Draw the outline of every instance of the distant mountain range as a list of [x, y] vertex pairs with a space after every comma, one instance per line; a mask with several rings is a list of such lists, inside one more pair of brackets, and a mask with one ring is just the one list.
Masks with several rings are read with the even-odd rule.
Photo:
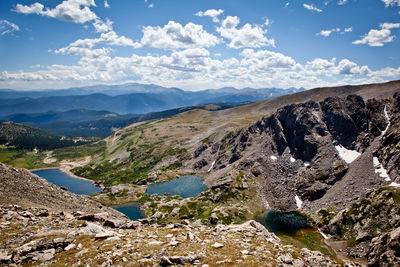
[[251, 102], [243, 102], [241, 103], [209, 104], [185, 107], [157, 112], [142, 114], [131, 114], [121, 115], [106, 111], [97, 111], [81, 109], [62, 112], [51, 111], [43, 113], [21, 114], [16, 114], [0, 117], [0, 123], [10, 121], [18, 123], [64, 135], [91, 137], [89, 136], [105, 137], [111, 134], [116, 130], [133, 123], [155, 119], [163, 118], [191, 110], [197, 109], [210, 110], [221, 110], [238, 106], [250, 103]]
[[212, 89], [194, 92], [190, 91], [186, 91], [176, 88], [167, 88], [154, 85], [147, 85], [132, 83], [131, 84], [115, 85], [111, 86], [107, 85], [101, 85], [61, 90], [21, 91], [5, 89], [0, 90], [0, 116], [7, 116], [12, 114], [21, 113], [27, 114], [34, 113], [41, 113], [51, 111], [62, 112], [77, 109], [84, 109], [98, 111], [107, 111], [111, 113], [128, 114], [141, 114], [162, 111], [186, 106], [190, 106], [211, 103], [236, 103], [252, 101], [258, 101], [275, 97], [282, 95], [295, 93], [306, 90], [303, 88], [298, 89], [292, 88], [288, 89], [268, 88], [257, 89], [249, 88], [240, 89], [230, 88]]

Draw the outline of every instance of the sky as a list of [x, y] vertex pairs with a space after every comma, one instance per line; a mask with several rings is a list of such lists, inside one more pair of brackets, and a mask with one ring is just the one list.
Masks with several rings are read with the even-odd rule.
[[121, 84], [131, 82], [181, 88], [187, 90], [199, 90], [225, 87], [278, 88], [311, 88], [337, 85], [374, 83], [400, 79], [400, 0], [285, 0], [189, 0], [0, 0], [0, 88], [28, 90], [33, 89], [55, 89], [102, 84]]

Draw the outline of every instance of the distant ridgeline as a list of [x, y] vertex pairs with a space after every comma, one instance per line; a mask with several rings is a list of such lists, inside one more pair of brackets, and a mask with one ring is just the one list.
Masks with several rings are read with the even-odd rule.
[[186, 107], [144, 114], [134, 114], [120, 115], [116, 113], [105, 111], [96, 111], [83, 109], [60, 112], [51, 111], [43, 113], [23, 114], [13, 114], [0, 118], [0, 121], [11, 121], [56, 133], [72, 136], [82, 136], [87, 137], [91, 136], [104, 137], [108, 136], [118, 129], [137, 122], [163, 118], [171, 116], [194, 109], [215, 110], [221, 110], [247, 104], [251, 102], [243, 102], [241, 103], [232, 103], [210, 104]]

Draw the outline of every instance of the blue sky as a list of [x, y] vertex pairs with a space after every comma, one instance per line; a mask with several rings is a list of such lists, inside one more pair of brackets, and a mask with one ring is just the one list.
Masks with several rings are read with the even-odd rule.
[[61, 88], [99, 84], [117, 84], [129, 82], [148, 83], [191, 90], [218, 88], [227, 86], [260, 88], [271, 87], [310, 87], [381, 82], [400, 79], [400, 0], [344, 0], [310, 1], [250, 0], [238, 1], [204, 0], [198, 1], [176, 0], [16, 0], [0, 0], [0, 88], [30, 89]]

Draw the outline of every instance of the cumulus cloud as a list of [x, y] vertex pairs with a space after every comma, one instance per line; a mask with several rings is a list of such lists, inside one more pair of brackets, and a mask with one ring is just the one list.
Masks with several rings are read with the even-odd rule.
[[244, 49], [240, 54], [239, 58], [230, 58], [217, 60], [210, 57], [210, 52], [204, 48], [191, 48], [172, 52], [168, 55], [156, 56], [147, 55], [142, 56], [134, 54], [129, 57], [110, 57], [107, 51], [94, 49], [91, 51], [85, 50], [83, 44], [81, 49], [74, 50], [77, 56], [82, 56], [77, 65], [73, 66], [53, 65], [30, 72], [24, 71], [17, 71], [13, 72], [7, 71], [0, 72], [0, 85], [8, 84], [38, 86], [58, 84], [68, 85], [106, 83], [120, 83], [130, 81], [145, 83], [155, 83], [164, 86], [174, 86], [195, 89], [213, 88], [221, 86], [250, 87], [304, 87], [329, 86], [347, 83], [367, 83], [384, 81], [386, 77], [392, 79], [400, 77], [400, 68], [388, 68], [372, 71], [366, 66], [360, 66], [356, 63], [348, 59], [341, 59], [337, 64], [335, 59], [328, 60], [321, 58], [316, 58], [303, 65], [299, 64], [292, 58], [283, 54], [267, 50]]
[[110, 8], [110, 6], [107, 0], [105, 0], [104, 3], [104, 7], [106, 8]]
[[347, 0], [339, 0], [338, 3], [338, 5], [344, 5], [349, 1]]
[[20, 30], [19, 26], [13, 23], [6, 20], [0, 20], [0, 33], [2, 36], [5, 35], [9, 34], [12, 35], [15, 31], [19, 31]]
[[219, 22], [218, 16], [222, 14], [225, 11], [221, 9], [215, 10], [217, 9], [211, 9], [204, 11], [200, 11], [195, 14], [197, 16], [203, 17], [204, 16], [208, 16], [212, 18], [215, 23]]
[[255, 51], [252, 49], [245, 49], [239, 54], [245, 58], [242, 62], [242, 64], [251, 66], [258, 69], [268, 70], [285, 68], [289, 68], [293, 67], [296, 63], [294, 59], [288, 56], [283, 55], [283, 54], [267, 50], [263, 50]]
[[154, 3], [152, 3], [148, 5], [148, 8], [153, 8], [154, 7]]
[[322, 12], [323, 10], [318, 8], [313, 4], [303, 4], [303, 7], [306, 8], [306, 9], [311, 11]]
[[395, 37], [395, 36], [391, 35], [391, 29], [400, 28], [400, 23], [384, 23], [380, 24], [380, 29], [372, 29], [367, 33], [369, 34], [364, 35], [362, 39], [353, 41], [352, 43], [355, 44], [367, 44], [370, 46], [376, 47], [380, 47], [384, 46], [384, 43], [388, 43], [393, 41]]
[[229, 16], [224, 20], [222, 21], [221, 26], [217, 28], [217, 30], [223, 38], [230, 40], [228, 44], [229, 47], [237, 49], [248, 47], [256, 48], [260, 47], [271, 46], [275, 47], [275, 42], [273, 38], [269, 39], [264, 35], [268, 32], [258, 25], [254, 25], [246, 24], [240, 28], [236, 28], [240, 22], [240, 19], [236, 16]]
[[397, 3], [397, 6], [400, 6], [400, 0], [382, 0], [382, 2], [384, 2], [386, 7], [393, 6], [395, 6]]
[[339, 62], [337, 70], [339, 75], [340, 74], [348, 75], [355, 74], [361, 74], [365, 75], [369, 73], [370, 71], [368, 67], [366, 66], [359, 67], [356, 63], [351, 61], [347, 59], [344, 59]]
[[57, 5], [54, 9], [46, 8], [46, 10], [42, 4], [37, 2], [29, 6], [20, 4], [17, 4], [15, 10], [16, 12], [26, 14], [36, 14], [57, 19], [64, 21], [78, 23], [83, 23], [94, 20], [97, 18], [96, 14], [88, 7], [92, 6], [96, 6], [94, 0], [64, 0], [61, 4]]
[[173, 21], [169, 21], [168, 24], [162, 27], [158, 26], [145, 26], [142, 31], [143, 31], [143, 36], [140, 42], [136, 44], [136, 47], [151, 47], [163, 49], [168, 50], [173, 50], [185, 48], [207, 47], [211, 47], [221, 42], [220, 39], [204, 30], [202, 25], [198, 25], [191, 22], [183, 26], [179, 23]]
[[106, 21], [104, 23], [102, 20], [98, 19], [95, 20], [93, 24], [93, 25], [96, 30], [96, 32], [105, 32], [112, 31], [113, 28], [112, 27], [113, 22], [107, 18], [106, 17]]
[[306, 64], [307, 67], [318, 70], [328, 70], [332, 69], [335, 65], [336, 58], [334, 58], [330, 61], [325, 59], [319, 58], [315, 58], [314, 60], [310, 61], [309, 60]]

